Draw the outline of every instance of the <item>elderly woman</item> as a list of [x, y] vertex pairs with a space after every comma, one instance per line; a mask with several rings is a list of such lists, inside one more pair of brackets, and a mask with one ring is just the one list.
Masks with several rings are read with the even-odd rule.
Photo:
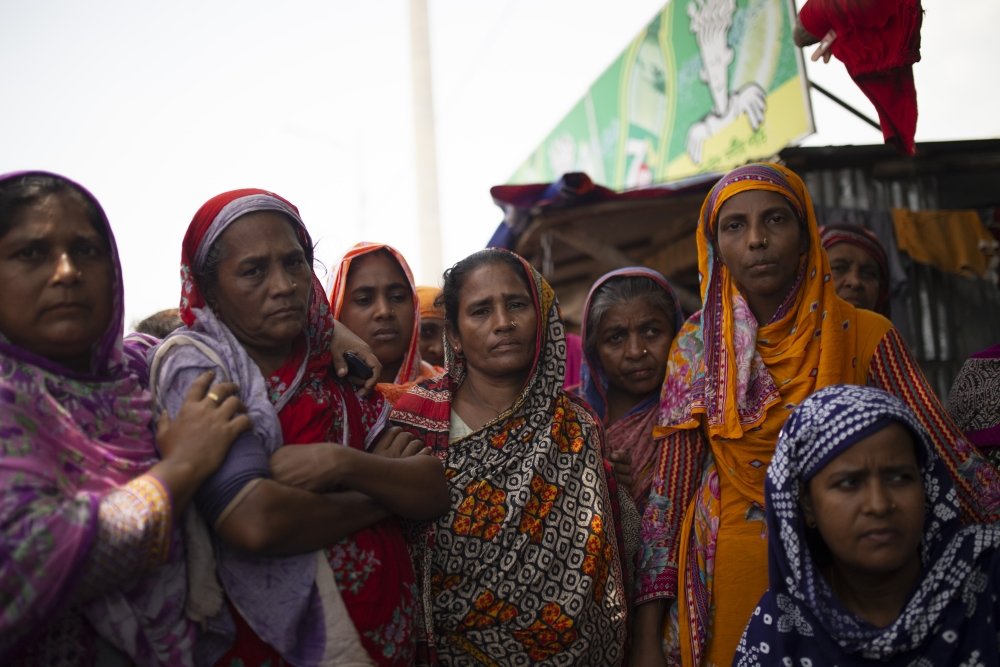
[[412, 273], [405, 259], [397, 250], [388, 245], [362, 242], [355, 245], [342, 259], [338, 265], [330, 297], [330, 303], [334, 316], [362, 338], [372, 349], [383, 366], [377, 389], [392, 403], [415, 382], [437, 375], [436, 368], [421, 359], [419, 344], [419, 301]]
[[837, 295], [857, 307], [872, 310], [888, 318], [890, 314], [890, 292], [888, 260], [884, 248], [876, 236], [865, 228], [853, 225], [840, 224], [823, 226], [820, 231], [820, 240], [828, 255], [832, 277]]
[[0, 176], [0, 279], [5, 289], [0, 305], [0, 489], [0, 598], [0, 661], [4, 664], [59, 665], [133, 664], [146, 665], [193, 665], [194, 627], [183, 618], [186, 578], [177, 521], [199, 484], [217, 468], [234, 438], [249, 426], [231, 383], [212, 384], [210, 374], [195, 377], [173, 420], [161, 419], [153, 438], [154, 409], [146, 384], [145, 352], [130, 341], [123, 343], [123, 289], [116, 245], [105, 214], [90, 192], [63, 177], [41, 171]]
[[605, 428], [605, 453], [611, 461], [620, 461], [627, 468], [632, 497], [640, 514], [644, 508], [651, 488], [656, 449], [652, 434], [658, 412], [658, 399], [666, 369], [667, 354], [674, 336], [683, 319], [674, 290], [660, 273], [644, 267], [629, 267], [607, 273], [596, 281], [587, 297], [583, 312], [584, 363], [581, 371], [583, 396], [603, 421]]
[[763, 667], [783, 658], [788, 664], [841, 665], [1000, 665], [1000, 607], [996, 595], [1000, 574], [1000, 525], [961, 526], [959, 508], [951, 474], [942, 464], [921, 423], [900, 399], [873, 387], [829, 386], [806, 398], [792, 413], [781, 432], [766, 481], [767, 527], [773, 538], [768, 544], [770, 587], [751, 616], [734, 663], [740, 667]]
[[237, 380], [254, 429], [237, 440], [221, 469], [208, 481], [197, 497], [197, 507], [212, 530], [221, 591], [199, 588], [198, 606], [208, 631], [202, 641], [203, 654], [223, 665], [269, 664], [411, 664], [414, 654], [414, 576], [397, 518], [429, 519], [447, 509], [447, 492], [440, 463], [396, 429], [384, 429], [388, 408], [377, 393], [363, 401], [332, 369], [330, 345], [334, 324], [321, 287], [312, 269], [312, 242], [294, 205], [264, 190], [247, 189], [223, 193], [206, 202], [193, 218], [183, 242], [181, 315], [187, 326], [169, 336], [157, 351], [153, 375], [159, 398], [172, 413], [193, 376], [207, 368]]
[[443, 288], [447, 323], [446, 375], [421, 383], [399, 398], [391, 418], [431, 446], [445, 466], [451, 498], [451, 509], [431, 526], [425, 549], [418, 554], [425, 570], [424, 607], [432, 612], [428, 639], [443, 665], [514, 664], [617, 665], [623, 660], [626, 615], [613, 480], [603, 462], [600, 426], [590, 412], [562, 389], [565, 350], [564, 330], [552, 288], [526, 261], [507, 251], [490, 248], [467, 257], [446, 272]]
[[749, 614], [766, 587], [766, 531], [764, 523], [764, 479], [780, 430], [791, 410], [811, 393], [830, 384], [876, 385], [901, 397], [919, 419], [954, 480], [965, 515], [977, 521], [995, 517], [1000, 500], [1000, 480], [995, 469], [979, 457], [946, 415], [895, 328], [881, 315], [854, 307], [836, 296], [827, 257], [821, 247], [811, 199], [799, 176], [780, 165], [765, 163], [740, 167], [723, 176], [705, 199], [697, 237], [703, 308], [686, 322], [671, 347], [656, 436], [663, 438], [652, 490], [645, 512], [636, 643], [642, 664], [663, 664], [666, 657], [686, 665], [730, 663]]

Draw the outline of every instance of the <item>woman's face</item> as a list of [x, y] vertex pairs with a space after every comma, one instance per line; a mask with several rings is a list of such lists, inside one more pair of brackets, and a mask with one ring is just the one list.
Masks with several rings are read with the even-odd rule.
[[493, 262], [477, 267], [467, 275], [460, 289], [458, 301], [457, 331], [448, 326], [449, 342], [458, 354], [464, 355], [470, 372], [477, 372], [493, 378], [522, 377], [531, 369], [534, 360], [536, 334], [538, 323], [531, 294], [523, 277], [515, 273], [512, 267], [502, 262]]
[[422, 359], [435, 366], [444, 366], [444, 349], [443, 336], [445, 319], [441, 318], [420, 318], [420, 338], [419, 345]]
[[72, 194], [60, 193], [48, 195], [34, 203], [16, 210], [9, 231], [0, 238], [0, 282], [3, 286], [3, 297], [0, 301], [0, 330], [13, 344], [79, 371], [88, 371], [92, 346], [108, 328], [112, 307], [113, 269], [108, 245], [89, 220], [85, 208]]
[[220, 318], [256, 360], [261, 355], [273, 356], [290, 353], [293, 341], [304, 331], [307, 319], [312, 273], [306, 256], [290, 221], [282, 214], [271, 211], [261, 211], [248, 214], [233, 222], [222, 234], [217, 241], [221, 246], [217, 285], [206, 293], [206, 300]]
[[807, 241], [797, 217], [788, 201], [779, 193], [762, 190], [741, 192], [724, 202], [718, 213], [717, 240], [720, 257], [759, 320], [762, 313], [769, 319], [781, 304], [796, 279], [800, 256], [804, 253]]
[[833, 281], [838, 296], [859, 308], [874, 310], [877, 304], [880, 288], [881, 271], [876, 260], [865, 250], [851, 243], [842, 242], [827, 248]]
[[415, 315], [412, 289], [399, 263], [386, 252], [377, 251], [359, 257], [352, 262], [347, 280], [346, 292], [339, 320], [369, 344], [386, 371], [398, 368], [408, 350], [413, 332]]
[[915, 454], [915, 443], [908, 429], [895, 421], [891, 424], [861, 440], [829, 462], [811, 481], [802, 502], [806, 520], [815, 522], [821, 536], [833, 555], [835, 568], [867, 575], [892, 575], [919, 561], [919, 547], [923, 535], [925, 498], [921, 473]]
[[595, 349], [601, 364], [607, 375], [611, 390], [622, 392], [634, 398], [637, 402], [661, 386], [664, 378], [668, 353], [674, 334], [674, 327], [671, 315], [653, 306], [647, 297], [639, 297], [611, 306], [604, 314], [598, 326]]

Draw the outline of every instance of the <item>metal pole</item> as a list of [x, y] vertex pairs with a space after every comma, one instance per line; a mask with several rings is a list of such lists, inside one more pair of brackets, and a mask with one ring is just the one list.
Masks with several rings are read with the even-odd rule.
[[878, 122], [870, 118], [855, 108], [815, 82], [810, 81], [810, 86], [852, 114], [881, 132], [881, 127]]
[[432, 85], [427, 0], [410, 0], [411, 67], [416, 178], [419, 232], [421, 240], [421, 258], [418, 282], [425, 284], [439, 285], [443, 268], [441, 253], [441, 240]]

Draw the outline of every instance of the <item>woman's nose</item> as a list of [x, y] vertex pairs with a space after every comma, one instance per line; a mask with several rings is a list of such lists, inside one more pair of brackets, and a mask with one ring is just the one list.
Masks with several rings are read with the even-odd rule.
[[81, 272], [72, 258], [69, 252], [63, 252], [58, 256], [53, 276], [54, 282], [61, 284], [78, 282], [81, 277]]

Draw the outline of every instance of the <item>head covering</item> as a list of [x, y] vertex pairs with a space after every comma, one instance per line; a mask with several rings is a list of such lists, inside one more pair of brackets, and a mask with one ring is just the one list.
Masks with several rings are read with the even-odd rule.
[[[856, 337], [851, 329], [856, 325], [856, 309], [838, 298], [832, 283], [828, 258], [821, 246], [811, 198], [802, 180], [791, 170], [775, 163], [758, 163], [731, 170], [711, 190], [702, 207], [697, 240], [703, 309], [689, 320], [673, 344], [661, 399], [661, 434], [680, 428], [697, 428], [697, 416], [703, 414], [709, 436], [736, 439], [765, 422], [769, 408], [783, 401], [788, 410], [817, 388], [855, 378], [861, 383], [865, 370], [858, 365]], [[769, 323], [758, 323], [727, 268], [717, 257], [716, 241], [718, 217], [722, 205], [734, 196], [754, 189], [775, 192], [786, 198], [801, 222], [809, 242], [797, 278], [784, 303]], [[887, 332], [891, 326], [885, 319], [876, 324]], [[779, 392], [776, 376], [783, 382]]]
[[[609, 388], [609, 380], [596, 349], [584, 350], [584, 359], [581, 368], [580, 393], [605, 424], [605, 440], [606, 454], [618, 450], [627, 450], [632, 458], [632, 496], [640, 513], [644, 507], [648, 498], [658, 452], [652, 433], [657, 415], [658, 391], [637, 403], [627, 414], [609, 424], [607, 400]], [[582, 311], [581, 337], [585, 345], [589, 332], [588, 323], [595, 293], [603, 286], [612, 281], [627, 278], [647, 278], [665, 292], [673, 307], [665, 314], [673, 324], [675, 335], [684, 320], [675, 292], [665, 277], [657, 271], [643, 267], [627, 267], [609, 272], [600, 277], [590, 289]]]
[[624, 654], [626, 604], [612, 499], [600, 449], [600, 426], [589, 410], [562, 390], [565, 361], [565, 332], [552, 287], [527, 261], [511, 253], [523, 269], [537, 319], [535, 358], [522, 391], [510, 407], [480, 429], [449, 446], [449, 431], [453, 396], [467, 376], [466, 360], [446, 345], [446, 375], [423, 382], [398, 400], [390, 419], [424, 440], [444, 462], [453, 508], [434, 523], [427, 559], [431, 584], [425, 606], [433, 609], [434, 628], [445, 663], [484, 662], [483, 655], [500, 665], [556, 661], [568, 664], [618, 665]]
[[[19, 179], [50, 178], [66, 183], [91, 202], [98, 215], [100, 230], [107, 241], [112, 270], [111, 314], [105, 331], [93, 345], [89, 372], [79, 373], [15, 345], [0, 333], [0, 431], [4, 443], [0, 463], [0, 486], [5, 489], [0, 505], [5, 526], [0, 538], [0, 586], [9, 602], [0, 621], [0, 657], [7, 657], [66, 612], [99, 535], [99, 507], [106, 494], [140, 476], [157, 461], [151, 425], [154, 410], [145, 386], [146, 374], [142, 344], [123, 343], [123, 283], [117, 247], [107, 217], [94, 196], [78, 184], [56, 174], [36, 171], [0, 175], [0, 186]], [[183, 620], [185, 578], [179, 542], [173, 546], [171, 561], [153, 574], [135, 580], [122, 580], [119, 587], [82, 606], [82, 611], [98, 634], [141, 663], [150, 661], [154, 655], [178, 665], [189, 661], [193, 629]]]
[[839, 243], [847, 243], [863, 250], [876, 262], [880, 272], [879, 283], [879, 289], [874, 310], [886, 317], [890, 317], [890, 288], [889, 265], [886, 253], [877, 236], [867, 229], [856, 225], [840, 224], [825, 225], [820, 230], [820, 237], [822, 245], [826, 250]]
[[393, 404], [398, 397], [417, 381], [428, 378], [435, 374], [434, 366], [422, 361], [419, 349], [419, 327], [420, 308], [416, 286], [411, 269], [401, 253], [389, 245], [369, 242], [358, 242], [348, 251], [338, 264], [330, 294], [330, 304], [334, 318], [340, 319], [347, 296], [348, 277], [352, 263], [360, 257], [374, 252], [385, 251], [396, 260], [402, 270], [412, 293], [412, 302], [414, 327], [410, 342], [393, 383], [379, 383], [378, 388]]
[[415, 291], [418, 299], [419, 315], [419, 319], [445, 319], [444, 303], [441, 299], [442, 290], [438, 287], [428, 286], [417, 286]]
[[[660, 272], [644, 267], [627, 267], [611, 271], [598, 278], [590, 289], [584, 304], [582, 314], [581, 337], [584, 342], [584, 360], [581, 370], [581, 393], [597, 414], [606, 422], [607, 418], [607, 397], [609, 384], [606, 372], [602, 367], [596, 349], [586, 349], [586, 343], [589, 334], [588, 323], [594, 295], [602, 286], [616, 279], [635, 277], [648, 279], [661, 288], [667, 295], [673, 306], [671, 312], [665, 313], [673, 324], [675, 332], [680, 328], [684, 320], [677, 296], [667, 279]], [[633, 408], [633, 412], [647, 407], [644, 401]]]
[[[242, 344], [206, 304], [199, 280], [212, 246], [233, 223], [252, 212], [271, 211], [287, 216], [309, 261], [312, 257], [312, 240], [295, 206], [275, 193], [258, 189], [239, 189], [216, 195], [196, 212], [183, 239], [181, 267], [182, 289], [179, 311], [186, 326], [171, 333], [156, 351], [152, 381], [161, 404], [174, 405], [187, 389], [181, 378], [192, 369], [216, 369], [217, 376], [236, 383], [255, 435], [269, 456], [285, 442], [278, 413], [294, 398], [311, 368], [331, 364], [330, 346], [334, 325], [321, 283], [312, 271], [305, 332], [292, 351], [292, 367], [279, 369], [280, 377], [265, 378]], [[334, 656], [364, 654], [349, 620], [325, 556], [319, 552], [279, 558], [261, 557], [245, 554], [218, 539], [213, 546], [220, 565], [216, 569], [227, 596], [255, 634], [292, 663], [306, 665], [324, 664]], [[221, 600], [203, 602], [207, 624], [200, 638], [209, 652], [223, 651], [230, 645], [235, 630], [226, 605], [211, 607]]]
[[952, 385], [946, 400], [947, 410], [958, 426], [972, 443], [986, 453], [995, 465], [1000, 464], [1000, 343], [972, 355], [965, 361]]
[[[996, 640], [999, 621], [995, 592], [1000, 526], [960, 526], [960, 506], [950, 473], [937, 457], [936, 450], [915, 416], [901, 400], [874, 387], [835, 385], [821, 389], [801, 403], [784, 425], [767, 477], [766, 488], [770, 588], [750, 620], [734, 663], [742, 666], [772, 664], [775, 656], [786, 656], [804, 665], [809, 658], [813, 664], [897, 664], [995, 664], [1000, 657]], [[913, 435], [926, 498], [923, 540], [921, 544], [922, 574], [898, 619], [885, 628], [877, 628], [845, 609], [823, 577], [807, 541], [800, 500], [808, 482], [837, 456], [894, 421], [906, 427]]]

